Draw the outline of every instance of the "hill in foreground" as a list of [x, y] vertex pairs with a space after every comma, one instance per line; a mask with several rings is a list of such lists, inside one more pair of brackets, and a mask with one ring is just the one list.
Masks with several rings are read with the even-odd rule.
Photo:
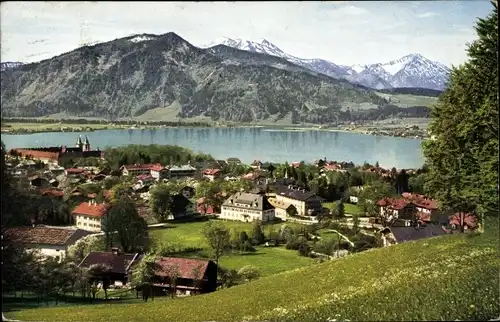
[[363, 104], [376, 108], [388, 101], [365, 88], [319, 74], [281, 59], [270, 60], [266, 55], [247, 57], [242, 51], [216, 52], [196, 47], [174, 33], [168, 33], [163, 35], [137, 35], [81, 48], [37, 63], [26, 64], [14, 69], [3, 71], [1, 81], [2, 115], [6, 117], [35, 117], [64, 113], [69, 116], [118, 118], [125, 117], [136, 117], [155, 109], [175, 110], [176, 116], [182, 118], [205, 117], [215, 120], [242, 122], [282, 118], [292, 115], [296, 120], [329, 122], [348, 116], [340, 111]]
[[136, 304], [115, 304], [88, 306], [32, 309], [8, 314], [7, 316], [26, 321], [206, 321], [306, 321], [349, 320], [353, 321], [442, 320], [486, 320], [500, 316], [500, 304], [498, 300], [500, 259], [498, 255], [498, 223], [494, 224], [487, 232], [479, 236], [456, 234], [433, 238], [355, 254], [337, 261], [324, 263], [271, 276], [243, 285], [204, 295], [177, 299], [157, 298], [152, 302]]

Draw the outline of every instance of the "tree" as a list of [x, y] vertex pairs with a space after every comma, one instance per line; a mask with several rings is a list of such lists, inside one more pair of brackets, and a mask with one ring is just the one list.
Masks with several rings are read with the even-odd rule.
[[377, 202], [381, 199], [395, 194], [394, 188], [388, 183], [383, 182], [379, 181], [374, 181], [360, 192], [359, 197], [358, 205], [362, 211], [370, 216], [377, 216], [379, 211], [378, 209]]
[[252, 241], [254, 244], [259, 245], [265, 242], [265, 236], [262, 228], [262, 224], [260, 220], [256, 220], [253, 224], [252, 233], [251, 235]]
[[165, 222], [172, 213], [172, 193], [171, 188], [166, 184], [157, 184], [151, 191], [149, 203], [152, 212], [156, 219], [160, 222]]
[[174, 298], [176, 294], [177, 290], [177, 285], [178, 279], [180, 276], [180, 270], [178, 266], [176, 265], [168, 265], [164, 270], [168, 278], [169, 283], [170, 287], [170, 291], [169, 291], [172, 298]]
[[92, 295], [92, 299], [95, 299], [97, 292], [102, 288], [105, 293], [105, 297], [107, 300], [107, 289], [109, 288], [110, 280], [110, 275], [111, 267], [104, 264], [94, 264], [87, 268], [85, 272], [86, 279], [88, 280], [90, 286], [90, 290]]
[[147, 253], [142, 259], [134, 268], [131, 275], [131, 285], [137, 289], [135, 290], [141, 290], [143, 299], [146, 303], [152, 291], [152, 286], [153, 280], [157, 272], [163, 268], [157, 262], [157, 257], [155, 254]]
[[195, 292], [202, 288], [203, 282], [203, 277], [202, 266], [204, 266], [200, 264], [192, 269], [193, 282], [193, 286], [195, 290]]
[[229, 288], [233, 286], [238, 285], [241, 279], [241, 278], [236, 270], [232, 269], [226, 269], [222, 267], [218, 267], [218, 277], [222, 284], [222, 287]]
[[256, 267], [249, 265], [247, 265], [243, 267], [238, 271], [238, 275], [246, 282], [249, 282], [253, 280], [257, 279], [260, 277], [260, 273], [258, 269]]
[[144, 218], [140, 217], [137, 211], [137, 208], [133, 200], [123, 195], [119, 200], [114, 201], [109, 209], [105, 219], [103, 230], [108, 238], [107, 246], [110, 247], [115, 235], [124, 252], [130, 252], [136, 250], [140, 250], [145, 244], [148, 234], [147, 225]]
[[230, 235], [228, 229], [224, 225], [218, 224], [214, 224], [210, 222], [205, 225], [203, 232], [205, 238], [213, 254], [214, 259], [217, 265], [219, 264], [219, 260], [226, 250], [230, 245]]
[[337, 218], [341, 218], [345, 217], [345, 206], [341, 199], [336, 204], [336, 214]]
[[430, 196], [438, 200], [442, 210], [454, 213], [463, 212], [476, 214], [482, 219], [486, 215], [498, 215], [498, 163], [499, 159], [498, 148], [498, 36], [497, 3], [493, 2], [493, 10], [486, 18], [478, 20], [475, 28], [478, 39], [468, 45], [469, 61], [452, 69], [447, 90], [440, 96], [437, 103], [431, 109], [432, 120], [428, 129], [435, 139], [423, 142], [424, 154], [429, 170], [425, 187]]

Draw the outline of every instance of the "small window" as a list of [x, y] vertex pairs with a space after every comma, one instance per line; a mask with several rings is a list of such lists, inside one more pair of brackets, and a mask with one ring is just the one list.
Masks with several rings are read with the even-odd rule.
[[56, 252], [59, 252], [61, 250], [57, 249], [56, 248]]

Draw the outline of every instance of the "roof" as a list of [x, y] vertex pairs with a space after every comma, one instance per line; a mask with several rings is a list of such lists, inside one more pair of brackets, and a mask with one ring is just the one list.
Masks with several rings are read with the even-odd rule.
[[155, 164], [139, 164], [129, 165], [125, 165], [122, 167], [128, 170], [126, 171], [143, 170], [155, 170], [160, 168], [164, 168], [161, 164], [157, 163]]
[[157, 276], [168, 277], [168, 270], [174, 267], [177, 267], [179, 274], [179, 278], [190, 279], [195, 279], [200, 277], [195, 276], [194, 272], [198, 267], [200, 271], [200, 275], [204, 275], [205, 271], [207, 270], [208, 266], [211, 261], [196, 259], [181, 258], [167, 257], [160, 257], [157, 262], [162, 268], [162, 270], [156, 272]]
[[405, 192], [405, 193], [402, 194], [403, 197], [408, 200], [413, 202], [416, 206], [430, 210], [434, 210], [438, 209], [438, 203], [436, 200], [429, 198], [428, 199], [425, 195], [415, 194]]
[[450, 216], [449, 219], [449, 223], [452, 224], [459, 226], [465, 225], [471, 228], [473, 228], [477, 226], [477, 222], [476, 218], [473, 214], [460, 212]]
[[274, 208], [269, 202], [266, 196], [259, 194], [241, 192], [234, 194], [224, 201], [223, 206], [236, 207], [255, 209], [262, 211], [269, 210]]
[[69, 168], [65, 170], [68, 173], [79, 174], [84, 172], [84, 169], [78, 168]]
[[384, 198], [378, 201], [377, 200], [377, 205], [383, 207], [387, 207], [396, 210], [400, 210], [404, 208], [410, 204], [411, 202], [405, 199], [389, 198]]
[[41, 191], [41, 195], [43, 196], [47, 196], [60, 197], [64, 196], [64, 192], [61, 190], [52, 188], [48, 188]]
[[196, 171], [196, 168], [188, 164], [189, 165], [175, 166], [171, 166], [169, 169], [169, 171]]
[[18, 227], [16, 228], [7, 228], [4, 234], [16, 241], [26, 244], [60, 245], [66, 245], [70, 238], [78, 239], [89, 234], [89, 232], [79, 229], [52, 227]]
[[89, 202], [83, 202], [77, 206], [73, 211], [72, 214], [75, 215], [84, 215], [96, 217], [100, 217], [106, 214], [107, 210], [104, 204], [93, 204]]
[[128, 269], [133, 263], [139, 259], [139, 255], [137, 253], [133, 254], [124, 254], [122, 253], [114, 254], [111, 252], [90, 252], [82, 261], [79, 266], [82, 267], [88, 267], [92, 265], [98, 264], [102, 264], [111, 267], [111, 272], [118, 274], [128, 274]]
[[322, 200], [322, 198], [321, 198], [314, 193], [309, 191], [306, 191], [303, 189], [294, 188], [290, 186], [284, 187], [286, 186], [278, 186], [277, 189], [277, 195], [280, 194], [278, 195], [292, 199], [301, 201], [305, 201], [316, 198], [320, 200]]
[[411, 227], [392, 227], [391, 230], [394, 236], [398, 242], [403, 242], [412, 241], [420, 239], [438, 236], [446, 234], [442, 227], [443, 226], [430, 224], [429, 225], [425, 225], [418, 227], [420, 228], [409, 226]]
[[60, 155], [60, 153], [56, 152], [51, 152], [34, 150], [26, 149], [12, 149], [17, 152], [16, 153], [21, 155], [22, 157], [31, 156], [35, 159], [41, 159], [39, 158], [45, 159], [58, 160]]
[[222, 170], [218, 169], [205, 169], [203, 172], [204, 175], [217, 175]]

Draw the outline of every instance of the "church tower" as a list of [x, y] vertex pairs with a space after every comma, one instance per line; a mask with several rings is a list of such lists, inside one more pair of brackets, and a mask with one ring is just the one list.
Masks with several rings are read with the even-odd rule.
[[83, 144], [81, 136], [78, 136], [77, 143], [76, 142], [76, 147], [83, 150]]
[[90, 143], [87, 136], [85, 136], [85, 142], [83, 147], [83, 151], [89, 151], [91, 150]]

